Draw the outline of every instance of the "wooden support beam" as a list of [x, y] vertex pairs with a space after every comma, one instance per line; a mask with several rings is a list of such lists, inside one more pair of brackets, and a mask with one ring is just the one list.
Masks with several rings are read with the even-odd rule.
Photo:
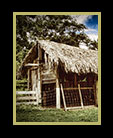
[[41, 89], [42, 85], [41, 74], [41, 68], [39, 67], [37, 71], [38, 79], [38, 80], [37, 84], [38, 82], [37, 86], [38, 90], [37, 88], [38, 94], [38, 99], [40, 104], [41, 102]]
[[98, 79], [95, 84], [95, 105], [98, 106]]
[[30, 69], [28, 69], [28, 79], [27, 84], [29, 90], [30, 88]]
[[60, 107], [60, 91], [59, 78], [57, 66], [56, 67], [56, 108], [59, 109]]
[[18, 95], [27, 94], [25, 95], [32, 94], [36, 94], [36, 91], [16, 91], [16, 94]]
[[49, 84], [56, 83], [56, 80], [50, 81], [43, 81], [42, 79], [42, 84]]
[[78, 84], [79, 93], [81, 105], [82, 109], [84, 106], [83, 105], [83, 101], [81, 92], [80, 88], [80, 84]]
[[37, 106], [39, 104], [39, 100], [38, 89], [36, 87], [36, 96]]
[[41, 91], [42, 87], [41, 89], [42, 85], [41, 72], [41, 65], [40, 61], [42, 58], [42, 51], [39, 45], [38, 46], [38, 58], [37, 62], [38, 66], [37, 75], [38, 76], [37, 80], [38, 78], [37, 83], [37, 91], [38, 95], [37, 93], [38, 100], [38, 104], [42, 102], [41, 97]]
[[[77, 88], [64, 88], [64, 90], [78, 90], [80, 88], [75, 87]], [[93, 87], [80, 87], [81, 90], [89, 89], [93, 89]]]
[[24, 100], [36, 100], [36, 97], [24, 96], [25, 97], [20, 96], [22, 97], [17, 97], [16, 101], [17, 99], [17, 101]]
[[42, 50], [38, 44], [38, 56], [39, 60], [42, 60]]
[[45, 63], [46, 66], [48, 63], [47, 55], [48, 54], [44, 53]]
[[59, 109], [60, 109], [60, 88], [56, 88], [56, 108]]
[[65, 98], [63, 88], [62, 83], [61, 85], [61, 90], [63, 101], [65, 111], [67, 111]]
[[41, 97], [41, 89], [42, 85], [41, 72], [41, 65], [40, 61], [42, 58], [42, 51], [39, 45], [38, 46], [38, 52], [37, 50], [38, 55], [36, 56], [38, 56], [37, 60], [37, 64], [31, 64], [35, 66], [35, 65], [39, 67], [38, 68], [36, 72], [36, 93], [37, 101], [37, 105], [42, 102]]
[[94, 79], [93, 90], [94, 94], [95, 106], [98, 106], [98, 83], [97, 76], [95, 74]]

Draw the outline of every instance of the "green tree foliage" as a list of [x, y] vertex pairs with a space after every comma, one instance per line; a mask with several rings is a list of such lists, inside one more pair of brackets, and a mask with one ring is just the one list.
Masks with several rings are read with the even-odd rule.
[[89, 48], [94, 50], [97, 49], [98, 49], [98, 41], [94, 41], [96, 40], [92, 41], [91, 40], [90, 45], [91, 45], [93, 46]]
[[94, 44], [94, 49], [97, 48], [96, 42], [92, 42], [84, 32], [84, 29], [86, 29], [85, 25], [81, 24], [78, 24], [75, 19], [74, 20], [71, 16], [63, 15], [40, 15], [34, 16], [28, 15], [30, 16], [21, 15], [17, 15], [16, 20], [16, 39], [17, 45], [16, 44], [17, 63], [17, 70], [26, 54], [31, 47], [36, 43], [36, 39], [38, 38], [39, 39], [49, 40], [61, 43], [63, 43], [71, 45], [78, 47], [80, 42], [83, 42], [87, 44], [87, 47], [91, 42], [93, 46]]

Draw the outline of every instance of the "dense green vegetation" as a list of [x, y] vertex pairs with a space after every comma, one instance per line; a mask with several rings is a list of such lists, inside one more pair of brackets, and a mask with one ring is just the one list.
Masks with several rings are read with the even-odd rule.
[[66, 111], [66, 112], [62, 109], [58, 109], [50, 108], [46, 109], [32, 105], [20, 105], [22, 106], [17, 106], [16, 119], [17, 122], [97, 122], [98, 120], [98, 108], [94, 107], [85, 109], [81, 109], [70, 111]]
[[22, 91], [27, 90], [27, 81], [25, 77], [24, 79], [20, 80], [16, 80], [16, 90], [18, 91]]

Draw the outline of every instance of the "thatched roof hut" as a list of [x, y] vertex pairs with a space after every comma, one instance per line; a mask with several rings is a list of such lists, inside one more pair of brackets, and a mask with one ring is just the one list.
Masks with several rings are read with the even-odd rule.
[[[87, 50], [72, 46], [55, 42], [47, 40], [38, 40], [36, 45], [32, 47], [24, 59], [22, 65], [20, 69], [21, 73], [23, 76], [27, 74], [28, 80], [28, 89], [33, 91], [37, 91], [38, 95], [37, 100], [37, 102], [42, 104], [42, 106], [56, 106], [56, 108], [59, 108], [63, 106], [61, 97], [60, 96], [61, 91], [63, 93], [62, 86], [64, 89], [65, 97], [67, 104], [68, 107], [73, 106], [78, 106], [83, 107], [83, 103], [86, 107], [86, 105], [93, 105], [97, 103], [98, 99], [96, 95], [97, 91], [96, 85], [98, 80], [98, 51], [92, 50]], [[62, 95], [63, 98], [63, 94]]]
[[46, 54], [48, 54], [48, 58], [50, 59], [52, 63], [56, 63], [58, 65], [59, 63], [63, 65], [66, 72], [71, 72], [79, 74], [83, 74], [92, 73], [98, 74], [98, 51], [92, 50], [87, 50], [72, 46], [65, 44], [55, 42], [47, 40], [38, 40], [38, 44], [34, 46], [30, 49], [30, 50], [23, 61], [21, 68], [20, 67], [22, 75], [24, 75], [25, 74], [27, 70], [24, 65], [28, 63], [32, 63], [34, 59], [36, 59], [38, 55], [38, 45], [39, 45], [41, 49], [43, 49]]

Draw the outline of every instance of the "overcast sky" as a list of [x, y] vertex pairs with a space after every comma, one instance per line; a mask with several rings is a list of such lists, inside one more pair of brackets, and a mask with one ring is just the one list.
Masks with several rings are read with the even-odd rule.
[[98, 38], [98, 15], [71, 15], [78, 21], [76, 22], [81, 23], [85, 25], [88, 29], [85, 30], [85, 32], [89, 37], [91, 40], [97, 40]]

